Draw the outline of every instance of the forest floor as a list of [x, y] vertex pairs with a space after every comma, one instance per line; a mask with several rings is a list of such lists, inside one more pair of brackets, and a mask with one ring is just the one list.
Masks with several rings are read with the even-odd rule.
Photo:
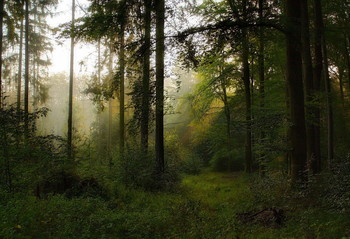
[[[350, 218], [348, 214], [322, 208], [323, 207], [301, 202], [294, 202], [282, 199], [283, 195], [270, 195], [270, 190], [266, 187], [266, 192], [256, 193], [251, 180], [245, 175], [240, 173], [230, 174], [205, 171], [198, 175], [184, 176], [178, 189], [171, 192], [149, 192], [137, 189], [130, 189], [120, 186], [110, 186], [114, 196], [107, 199], [96, 197], [79, 197], [69, 199], [62, 195], [52, 196], [48, 199], [40, 200], [32, 196], [17, 196], [0, 204], [0, 237], [5, 239], [24, 238], [46, 239], [53, 238], [61, 239], [134, 238], [167, 238], [202, 239], [206, 238], [251, 239], [256, 238], [321, 239], [341, 239], [350, 238]], [[274, 220], [280, 216], [279, 220]]]

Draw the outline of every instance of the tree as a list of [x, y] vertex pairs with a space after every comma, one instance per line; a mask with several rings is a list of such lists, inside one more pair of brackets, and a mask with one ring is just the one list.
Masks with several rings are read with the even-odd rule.
[[[20, 112], [21, 106], [21, 98], [22, 78], [22, 74], [23, 48], [23, 37], [24, 31], [23, 27], [24, 27], [23, 17], [21, 18], [20, 33], [20, 38], [19, 45], [20, 43], [19, 50], [18, 68], [17, 87], [17, 111]], [[22, 5], [22, 9], [23, 11], [23, 7]]]
[[[124, 91], [125, 91], [124, 87], [125, 75], [125, 55], [124, 51], [125, 45], [125, 28], [126, 20], [123, 13], [121, 13], [122, 16], [120, 25], [119, 40], [119, 71], [120, 83], [119, 87], [120, 93], [119, 91], [120, 103], [120, 122], [119, 120], [120, 128], [120, 151], [122, 155], [124, 153], [125, 137], [125, 116], [124, 118], [125, 110], [125, 101], [124, 99], [125, 95]], [[125, 9], [125, 0], [124, 2], [124, 8], [121, 9]]]
[[305, 124], [304, 101], [304, 97], [302, 75], [302, 71], [301, 42], [301, 25], [300, 21], [301, 17], [301, 7], [300, 0], [287, 0], [286, 3], [287, 25], [286, 42], [287, 68], [286, 76], [289, 93], [290, 115], [291, 126], [290, 127], [290, 138], [292, 150], [291, 155], [291, 173], [293, 184], [300, 180], [305, 180], [305, 174], [307, 158], [306, 147], [306, 133]]
[[25, 0], [25, 77], [24, 96], [24, 108], [26, 131], [29, 131], [28, 127], [29, 101], [29, 58], [30, 60], [29, 51], [29, 33], [30, 35], [29, 28], [29, 0]]
[[143, 56], [142, 89], [142, 107], [141, 112], [142, 110], [141, 123], [141, 146], [143, 151], [147, 153], [148, 147], [149, 121], [150, 91], [150, 66], [151, 44], [151, 16], [152, 0], [145, 0], [144, 3], [144, 42], [142, 47], [143, 49]]
[[[259, 43], [258, 49], [259, 47], [258, 54], [258, 70], [259, 86], [260, 108], [263, 113], [265, 106], [265, 46], [264, 31], [263, 27], [259, 27]], [[262, 22], [264, 17], [263, 14], [265, 0], [259, 0], [258, 7], [259, 20]], [[265, 158], [265, 154], [261, 154], [260, 157], [261, 160], [260, 165], [260, 172], [263, 176], [265, 173], [265, 162], [263, 162]], [[263, 129], [260, 133], [260, 142], [264, 141], [265, 136], [265, 132]]]
[[307, 158], [311, 165], [313, 165], [312, 170], [316, 173], [318, 171], [314, 165], [319, 161], [320, 156], [320, 152], [316, 149], [316, 145], [319, 144], [320, 138], [316, 137], [315, 130], [315, 123], [314, 125], [315, 117], [315, 107], [313, 103], [316, 99], [316, 95], [317, 93], [314, 88], [314, 82], [311, 52], [310, 45], [309, 21], [308, 6], [308, 0], [301, 0], [301, 39], [303, 70], [303, 76], [305, 92], [305, 98], [306, 106], [305, 104], [306, 120], [307, 148]]
[[[244, 85], [245, 96], [246, 110], [246, 131], [245, 148], [246, 172], [250, 173], [253, 169], [252, 154], [252, 142], [251, 119], [252, 115], [251, 106], [251, 88], [250, 90], [251, 83], [250, 78], [249, 55], [249, 47], [248, 43], [249, 43], [247, 32], [247, 28], [243, 28], [242, 31], [242, 39], [241, 37], [242, 45], [241, 59], [242, 63], [242, 78]], [[242, 0], [243, 16], [243, 21], [247, 21], [247, 0]]]
[[68, 139], [67, 138], [68, 148], [68, 156], [69, 158], [73, 158], [72, 146], [73, 128], [73, 91], [74, 71], [74, 37], [75, 17], [75, 0], [72, 0], [72, 14], [71, 31], [70, 62], [70, 67], [69, 86], [69, 90], [68, 117], [68, 131], [67, 135]]
[[0, 42], [1, 40], [0, 47], [0, 110], [2, 107], [2, 97], [3, 99], [2, 92], [2, 67], [3, 61], [2, 57], [3, 51], [3, 26], [4, 8], [4, 0], [0, 0], [0, 34]]
[[[331, 90], [329, 75], [328, 70], [328, 64], [327, 51], [325, 43], [324, 28], [321, 0], [314, 0], [314, 10], [315, 40], [314, 52], [315, 56], [315, 65], [314, 82], [316, 90], [320, 89], [321, 85], [322, 79], [324, 79], [325, 85], [325, 89], [327, 96], [327, 152], [328, 164], [332, 160], [334, 156], [333, 133], [333, 112], [330, 92]], [[321, 164], [320, 160], [313, 163], [313, 168], [315, 172], [319, 172], [321, 168]], [[320, 129], [318, 126], [317, 130], [317, 134], [320, 134]], [[316, 113], [319, 115], [319, 112]]]
[[155, 142], [156, 158], [158, 169], [158, 173], [162, 173], [165, 169], [164, 154], [164, 58], [165, 50], [164, 35], [165, 13], [165, 0], [156, 0], [156, 135]]

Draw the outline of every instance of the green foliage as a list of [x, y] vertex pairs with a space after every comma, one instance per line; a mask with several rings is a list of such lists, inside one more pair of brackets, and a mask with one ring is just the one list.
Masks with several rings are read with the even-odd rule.
[[48, 109], [44, 108], [38, 110], [28, 115], [28, 130], [27, 128], [23, 111], [18, 111], [15, 106], [9, 106], [5, 105], [0, 111], [0, 138], [0, 161], [1, 159], [0, 169], [2, 175], [0, 185], [6, 188], [10, 191], [21, 192], [29, 192], [35, 188], [35, 184], [43, 179], [47, 175], [62, 169], [71, 167], [71, 162], [65, 160], [66, 150], [64, 140], [60, 137], [52, 135], [42, 136], [35, 135], [36, 127], [36, 119], [46, 116]]

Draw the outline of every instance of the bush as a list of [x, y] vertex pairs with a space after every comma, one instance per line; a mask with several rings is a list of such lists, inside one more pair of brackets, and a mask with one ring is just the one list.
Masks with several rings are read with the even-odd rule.
[[165, 172], [160, 175], [157, 171], [157, 167], [155, 157], [153, 152], [150, 152], [148, 156], [139, 150], [128, 149], [125, 153], [123, 157], [118, 157], [115, 159], [115, 163], [112, 170], [115, 177], [116, 181], [132, 187], [141, 188], [148, 190], [169, 189], [173, 188], [179, 180], [177, 167], [173, 167], [174, 162], [170, 159], [166, 160]]

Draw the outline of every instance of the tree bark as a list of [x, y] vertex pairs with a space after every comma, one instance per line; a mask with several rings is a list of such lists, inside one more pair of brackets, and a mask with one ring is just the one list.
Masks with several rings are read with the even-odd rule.
[[315, 173], [319, 172], [318, 171], [315, 165], [319, 160], [320, 155], [317, 152], [315, 143], [320, 140], [320, 138], [316, 138], [314, 121], [315, 117], [315, 106], [312, 105], [315, 98], [315, 94], [313, 78], [313, 72], [311, 52], [310, 45], [309, 17], [308, 8], [308, 0], [300, 0], [301, 4], [301, 31], [302, 53], [303, 75], [305, 94], [306, 94], [305, 99], [306, 105], [305, 109], [306, 117], [306, 123], [307, 145], [307, 159], [311, 167], [310, 169]]
[[29, 110], [29, 57], [30, 59], [29, 52], [29, 0], [25, 0], [25, 22], [26, 20], [25, 27], [25, 78], [24, 97], [24, 107], [25, 121], [25, 125], [26, 135], [28, 135], [29, 131], [29, 114], [28, 116]]
[[291, 156], [291, 169], [292, 183], [294, 184], [300, 181], [305, 181], [305, 172], [307, 164], [306, 132], [305, 123], [304, 102], [304, 98], [302, 74], [302, 61], [300, 49], [301, 49], [301, 25], [300, 21], [301, 17], [301, 7], [300, 0], [286, 0], [286, 6], [288, 30], [286, 35], [287, 75], [287, 82], [289, 90], [290, 101], [290, 118], [291, 122], [290, 133], [290, 137], [292, 149]]
[[2, 70], [3, 60], [2, 56], [3, 52], [3, 26], [4, 8], [4, 0], [0, 0], [0, 109], [2, 109], [2, 103], [3, 105], [2, 99], [3, 101], [2, 88]]
[[75, 21], [75, 0], [72, 0], [72, 13], [71, 34], [71, 39], [70, 60], [70, 67], [69, 88], [69, 95], [68, 116], [68, 158], [72, 159], [73, 157], [72, 142], [73, 134], [72, 136], [73, 130], [73, 91], [74, 71], [74, 53], [75, 39], [74, 35]]
[[156, 0], [156, 137], [155, 142], [156, 158], [158, 169], [158, 173], [163, 173], [165, 169], [164, 154], [164, 58], [165, 48], [164, 39], [165, 11], [165, 0]]
[[346, 63], [347, 67], [348, 78], [349, 90], [350, 88], [350, 54], [349, 50], [350, 46], [349, 45], [350, 41], [348, 36], [346, 34], [345, 36], [345, 40], [344, 44], [345, 46], [344, 50]]
[[[263, 112], [265, 107], [265, 50], [264, 35], [264, 31], [263, 27], [259, 27], [259, 43], [258, 64], [259, 86], [260, 108], [261, 112]], [[262, 176], [265, 175], [265, 169], [266, 171], [265, 162], [265, 157], [266, 157], [264, 153], [259, 154], [260, 162], [260, 167], [259, 171]], [[264, 0], [259, 0], [259, 21], [263, 21]], [[264, 129], [262, 129], [260, 133], [260, 144], [263, 144], [263, 142], [266, 136]]]
[[120, 119], [119, 123], [120, 135], [119, 134], [120, 142], [119, 148], [120, 152], [121, 157], [124, 153], [125, 139], [125, 81], [125, 48], [125, 23], [124, 21], [121, 25], [119, 36], [120, 45], [119, 50], [119, 67], [120, 83], [119, 87], [120, 101], [119, 107]]
[[[327, 95], [327, 152], [328, 164], [332, 160], [334, 156], [333, 129], [333, 111], [331, 97], [331, 88], [328, 69], [328, 64], [327, 51], [325, 43], [323, 17], [321, 1], [319, 0], [314, 0], [315, 20], [315, 66], [315, 81], [318, 87], [320, 88], [322, 77], [324, 80], [326, 93]], [[318, 162], [318, 165], [315, 165], [316, 170], [320, 171], [321, 167], [321, 162]]]
[[145, 0], [144, 29], [143, 62], [143, 69], [142, 88], [142, 92], [141, 127], [141, 147], [143, 152], [147, 153], [148, 149], [148, 145], [149, 123], [149, 111], [150, 97], [150, 71], [151, 39], [151, 12], [152, 4], [151, 0]]
[[327, 108], [327, 153], [328, 165], [330, 165], [332, 160], [334, 159], [334, 131], [333, 114], [333, 110], [332, 93], [329, 73], [328, 66], [329, 66], [328, 61], [328, 56], [326, 46], [325, 37], [323, 33], [322, 40], [322, 44], [323, 66], [323, 74], [325, 86], [325, 88], [327, 96], [326, 104]]
[[[242, 62], [243, 66], [242, 71], [242, 77], [244, 84], [245, 95], [246, 111], [246, 126], [245, 159], [245, 171], [249, 173], [252, 172], [252, 144], [251, 121], [251, 101], [250, 80], [249, 57], [249, 47], [248, 42], [247, 29], [243, 27], [242, 32]], [[247, 0], [242, 0], [243, 8], [243, 20], [246, 20], [247, 14]]]
[[341, 100], [343, 108], [345, 107], [345, 100], [344, 89], [343, 85], [344, 73], [344, 69], [342, 67], [338, 67], [338, 72], [339, 76], [338, 74], [339, 84], [339, 88], [341, 96]]
[[20, 113], [21, 105], [21, 99], [22, 75], [22, 67], [23, 49], [23, 35], [24, 27], [23, 18], [21, 20], [20, 35], [19, 58], [18, 65], [18, 69], [17, 88], [17, 110], [18, 114]]
[[[108, 114], [108, 147], [109, 161], [109, 165], [110, 167], [112, 163], [111, 161], [112, 139], [112, 113], [113, 115], [112, 106], [112, 99], [109, 99]], [[113, 48], [112, 44], [109, 44], [109, 53], [108, 72], [109, 76], [110, 84], [112, 87], [113, 71]]]

